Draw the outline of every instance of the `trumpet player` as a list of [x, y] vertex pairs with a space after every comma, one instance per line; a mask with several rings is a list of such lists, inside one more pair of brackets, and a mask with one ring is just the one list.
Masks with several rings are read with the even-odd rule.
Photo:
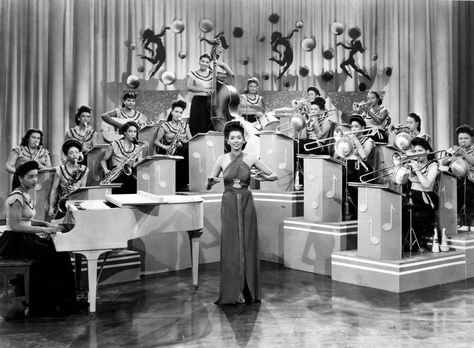
[[76, 126], [67, 130], [66, 132], [64, 141], [72, 139], [79, 141], [82, 145], [82, 150], [84, 157], [81, 163], [86, 164], [87, 162], [86, 153], [92, 149], [97, 144], [97, 140], [98, 134], [90, 125], [91, 121], [91, 108], [87, 106], [80, 106], [77, 111], [75, 115], [75, 122]]
[[87, 176], [89, 170], [86, 166], [80, 164], [82, 157], [82, 146], [80, 142], [74, 139], [69, 139], [62, 146], [62, 152], [67, 158], [66, 163], [57, 167], [52, 186], [49, 199], [49, 215], [52, 217], [59, 218], [58, 214], [60, 209], [58, 209], [58, 198], [66, 198], [74, 189], [86, 186]]
[[[408, 178], [408, 192], [405, 196], [402, 203], [403, 212], [402, 217], [402, 233], [403, 241], [407, 240], [410, 227], [414, 230], [418, 241], [422, 247], [426, 247], [426, 238], [432, 235], [438, 207], [438, 197], [434, 190], [435, 181], [439, 173], [438, 163], [434, 160], [434, 154], [428, 154], [432, 152], [431, 146], [425, 139], [417, 137], [411, 140], [413, 158], [408, 164], [411, 169], [411, 172]], [[404, 244], [405, 249], [410, 246], [405, 243]], [[410, 220], [410, 208], [412, 215]], [[410, 226], [411, 219], [412, 225]]]
[[[115, 168], [128, 166], [132, 171], [136, 171], [136, 164], [141, 158], [141, 154], [134, 155], [140, 150], [137, 135], [139, 127], [137, 123], [133, 121], [129, 121], [122, 126], [121, 132], [124, 136], [123, 138], [112, 142], [108, 147], [103, 158], [100, 163], [105, 177], [108, 177]], [[130, 175], [124, 170], [114, 181], [122, 184], [121, 188], [114, 188], [112, 191], [113, 194], [119, 194], [136, 193], [137, 187], [137, 181], [135, 175]], [[111, 169], [108, 168], [108, 163], [109, 159], [111, 164]]]
[[368, 128], [376, 128], [379, 130], [373, 136], [373, 141], [381, 143], [388, 144], [388, 133], [385, 128], [390, 124], [390, 119], [388, 110], [382, 106], [382, 99], [379, 93], [375, 91], [369, 91], [367, 97], [367, 102], [359, 104], [356, 111], [362, 111], [362, 115], [366, 123]]
[[188, 143], [192, 136], [188, 124], [182, 120], [183, 113], [186, 107], [186, 102], [181, 100], [172, 102], [171, 111], [167, 118], [167, 122], [163, 123], [159, 129], [154, 143], [155, 147], [155, 152], [159, 154], [181, 156], [185, 158], [176, 162], [176, 187], [177, 191], [187, 190], [189, 173], [188, 160]]

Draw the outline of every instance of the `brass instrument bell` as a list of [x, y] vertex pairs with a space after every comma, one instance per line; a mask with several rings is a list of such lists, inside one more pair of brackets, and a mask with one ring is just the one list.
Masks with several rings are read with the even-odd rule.
[[398, 132], [400, 133], [396, 134], [394, 141], [394, 144], [399, 150], [404, 151], [408, 150], [411, 146], [411, 142], [412, 138], [407, 132]]
[[450, 167], [451, 172], [458, 178], [466, 177], [468, 175], [469, 171], [469, 164], [463, 158], [459, 157], [451, 162]]
[[354, 145], [352, 140], [345, 136], [344, 137], [337, 139], [335, 143], [334, 148], [335, 153], [338, 157], [346, 159], [347, 158], [352, 155], [354, 149]]
[[358, 112], [363, 108], [366, 106], [371, 104], [371, 102], [369, 101], [363, 101], [358, 103], [356, 102], [353, 103], [353, 110], [357, 112]]

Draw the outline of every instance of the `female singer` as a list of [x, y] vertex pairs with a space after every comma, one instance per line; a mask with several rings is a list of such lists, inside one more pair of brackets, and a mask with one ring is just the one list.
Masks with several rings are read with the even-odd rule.
[[217, 182], [217, 176], [223, 172], [225, 190], [222, 197], [221, 218], [222, 223], [221, 242], [221, 263], [219, 297], [216, 303], [221, 304], [228, 304], [243, 303], [247, 301], [260, 301], [260, 277], [257, 220], [252, 194], [248, 188], [250, 181], [250, 169], [255, 166], [259, 171], [256, 178], [260, 180], [267, 180], [272, 181], [277, 180], [276, 174], [266, 167], [257, 157], [249, 155], [243, 152], [246, 142], [244, 136], [244, 127], [237, 121], [232, 121], [227, 123], [224, 129], [225, 142], [231, 147], [230, 153], [219, 156], [208, 180], [208, 190]]
[[52, 186], [49, 199], [49, 215], [56, 218], [61, 218], [63, 214], [60, 210], [64, 211], [65, 207], [59, 205], [63, 203], [62, 200], [66, 199], [72, 191], [80, 187], [86, 186], [87, 176], [89, 170], [86, 166], [80, 164], [82, 147], [81, 143], [76, 140], [72, 139], [65, 142], [62, 147], [62, 152], [67, 158], [66, 163], [57, 167]]
[[121, 107], [104, 113], [101, 117], [103, 121], [101, 132], [105, 141], [109, 143], [119, 138], [118, 133], [119, 133], [124, 123], [132, 121], [139, 125], [147, 123], [147, 117], [137, 110], [135, 110], [136, 101], [137, 97], [137, 93], [131, 92], [125, 92], [122, 98], [123, 102]]
[[158, 131], [154, 144], [155, 144], [155, 153], [179, 156], [185, 157], [183, 160], [178, 160], [176, 164], [176, 191], [184, 191], [188, 190], [187, 186], [189, 182], [188, 143], [191, 138], [191, 133], [187, 123], [181, 119], [186, 106], [186, 102], [179, 100], [172, 103], [171, 110], [166, 123], [162, 124]]
[[86, 106], [79, 107], [75, 116], [75, 122], [76, 126], [67, 130], [64, 141], [72, 139], [79, 141], [82, 145], [82, 151], [84, 155], [84, 159], [82, 163], [86, 164], [86, 153], [94, 147], [97, 143], [97, 139], [98, 133], [90, 126], [91, 120], [91, 107]]
[[18, 177], [15, 174], [16, 168], [27, 161], [32, 160], [38, 161], [39, 169], [50, 168], [51, 166], [51, 162], [49, 152], [47, 149], [43, 148], [43, 131], [36, 129], [29, 129], [23, 137], [20, 146], [15, 147], [12, 149], [5, 166], [7, 172], [14, 174], [13, 178], [12, 189], [19, 185]]
[[[111, 143], [107, 149], [103, 159], [100, 161], [106, 179], [117, 166], [123, 168], [126, 163], [134, 171], [137, 162], [141, 159], [141, 153], [143, 149], [143, 145], [138, 144], [138, 140], [137, 135], [139, 127], [137, 123], [130, 121], [122, 125], [121, 132], [124, 136], [124, 137]], [[120, 174], [113, 182], [123, 183], [120, 188], [114, 188], [112, 191], [113, 194], [119, 194], [136, 193], [137, 189], [137, 181], [135, 175], [129, 175], [122, 170]], [[107, 161], [111, 160], [111, 169], [108, 170]]]
[[[30, 292], [29, 315], [44, 315], [73, 310], [75, 305], [75, 287], [73, 271], [70, 259], [69, 253], [65, 252], [60, 253], [56, 252], [51, 237], [55, 232], [61, 232], [61, 228], [44, 221], [33, 220], [35, 213], [35, 203], [31, 196], [37, 182], [39, 165], [37, 161], [29, 161], [19, 166], [16, 173], [20, 183], [10, 194], [5, 202], [6, 212], [6, 225], [7, 229], [0, 238], [0, 257], [27, 260], [32, 262], [30, 269]], [[25, 315], [24, 308], [6, 314], [8, 319], [17, 319]], [[11, 281], [18, 295], [22, 287], [23, 279], [19, 277]], [[41, 238], [38, 234], [44, 235]]]
[[362, 115], [366, 121], [367, 127], [372, 128], [379, 128], [376, 134], [372, 136], [373, 140], [380, 143], [388, 143], [388, 133], [385, 128], [390, 124], [390, 119], [388, 111], [385, 107], [382, 106], [382, 99], [379, 93], [373, 91], [368, 92], [368, 101], [370, 104], [366, 107], [362, 107], [363, 111]]
[[265, 105], [263, 99], [258, 93], [259, 82], [257, 78], [253, 77], [247, 80], [247, 88], [244, 93], [240, 95], [240, 101], [238, 109], [238, 113], [247, 121], [251, 123], [257, 122], [260, 118], [265, 112]]
[[409, 240], [410, 221], [409, 210], [411, 206], [412, 218], [412, 227], [415, 232], [418, 241], [422, 246], [426, 247], [426, 237], [432, 236], [438, 207], [438, 197], [434, 190], [435, 181], [439, 173], [438, 165], [435, 161], [431, 162], [434, 156], [425, 154], [432, 152], [432, 148], [425, 139], [417, 137], [411, 140], [413, 155], [420, 155], [411, 161], [410, 160], [411, 172], [408, 179], [409, 190], [402, 203], [403, 210], [402, 221], [402, 233], [405, 251], [411, 246], [405, 242]]
[[409, 134], [412, 138], [419, 137], [424, 139], [429, 142], [430, 142], [430, 136], [427, 134], [421, 132], [421, 117], [415, 113], [410, 113], [407, 118], [407, 125], [409, 133]]
[[[212, 129], [213, 127], [211, 120], [211, 107], [210, 96], [214, 94], [213, 87], [213, 72], [211, 66], [211, 57], [207, 54], [202, 54], [199, 59], [199, 69], [192, 71], [188, 74], [187, 88], [188, 92], [188, 96], [191, 100], [189, 125], [191, 133], [193, 136], [198, 133], [205, 133]], [[234, 75], [232, 71], [227, 64], [216, 60], [216, 66], [221, 69], [216, 70], [217, 78], [233, 77]]]

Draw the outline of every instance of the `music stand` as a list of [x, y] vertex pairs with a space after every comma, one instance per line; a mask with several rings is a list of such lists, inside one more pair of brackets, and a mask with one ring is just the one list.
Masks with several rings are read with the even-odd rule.
[[417, 244], [419, 252], [420, 253], [424, 252], [423, 251], [419, 243], [415, 232], [413, 228], [412, 219], [412, 206], [413, 208], [412, 194], [411, 187], [408, 193], [409, 198], [408, 202], [409, 220], [409, 230], [407, 235], [406, 235], [402, 245], [402, 250], [405, 257], [406, 253], [404, 250], [406, 244], [408, 240], [410, 244], [409, 249], [409, 258], [410, 256], [411, 258], [412, 254], [413, 245]]
[[348, 165], [348, 159], [346, 159], [345, 164], [345, 198], [344, 221], [349, 221], [352, 216], [352, 215], [349, 208], [350, 204], [355, 208], [357, 208], [354, 202], [353, 201], [348, 188], [349, 184], [348, 179], [348, 170], [349, 172]]
[[299, 178], [300, 172], [303, 176], [304, 174], [300, 161], [302, 161], [301, 160], [299, 156], [300, 154], [300, 134], [301, 133], [297, 132], [297, 155], [295, 175], [294, 187], [297, 191], [302, 189], [303, 185], [300, 184]]
[[467, 227], [468, 225], [468, 232], [472, 231], [471, 230], [471, 221], [472, 223], [468, 209], [466, 205], [466, 195], [467, 177], [468, 176], [464, 177], [463, 188], [463, 204], [458, 214], [458, 224], [462, 227], [465, 223]]

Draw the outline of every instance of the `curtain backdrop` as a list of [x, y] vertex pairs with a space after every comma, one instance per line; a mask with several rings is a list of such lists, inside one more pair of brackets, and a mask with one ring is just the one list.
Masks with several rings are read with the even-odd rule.
[[[356, 91], [362, 82], [369, 89], [385, 91], [384, 105], [389, 109], [394, 123], [405, 123], [408, 112], [415, 112], [422, 116], [424, 130], [433, 136], [434, 148], [446, 148], [452, 143], [454, 130], [458, 124], [472, 119], [469, 114], [474, 94], [473, 51], [474, 4], [470, 2], [401, 0], [101, 0], [0, 0], [0, 86], [1, 140], [0, 163], [4, 164], [11, 148], [19, 143], [26, 129], [33, 127], [46, 131], [45, 146], [51, 151], [54, 165], [58, 163], [64, 131], [73, 125], [73, 115], [78, 106], [85, 104], [93, 108], [96, 129], [100, 124], [98, 115], [118, 105], [128, 75], [136, 75], [140, 80], [139, 90], [181, 90], [185, 88], [187, 72], [198, 67], [198, 57], [211, 48], [208, 44], [200, 41], [201, 37], [211, 38], [222, 31], [230, 47], [224, 51], [222, 59], [234, 69], [236, 87], [241, 90], [250, 76], [259, 77], [262, 90], [302, 90], [314, 84], [325, 94], [330, 91]], [[166, 49], [166, 60], [156, 75], [149, 79], [152, 64], [141, 59], [144, 52], [139, 35], [148, 28], [159, 34], [162, 27], [171, 24], [174, 19], [181, 19], [186, 27], [182, 33], [167, 30], [161, 39]], [[294, 52], [294, 62], [280, 80], [275, 80], [282, 68], [268, 59], [272, 56], [271, 43], [272, 33], [277, 32], [286, 37], [296, 26], [299, 20], [303, 25], [289, 40]], [[349, 78], [339, 66], [348, 56], [349, 51], [335, 44], [341, 42], [350, 43], [350, 28], [360, 27], [360, 40], [366, 51], [355, 55], [355, 63], [369, 73], [371, 82], [352, 71], [354, 78]], [[10, 176], [0, 170], [0, 199], [8, 193]], [[163, 71], [172, 72], [176, 78], [174, 84], [165, 85], [158, 79]], [[345, 32], [338, 36], [331, 32], [331, 24], [336, 21], [345, 24]], [[311, 52], [302, 48], [303, 39], [315, 37], [316, 47]], [[211, 20], [214, 28], [206, 34], [199, 29], [203, 19]], [[334, 59], [324, 59], [322, 52], [333, 48]], [[330, 72], [335, 77], [329, 82], [324, 82], [323, 74]], [[270, 14], [279, 14], [278, 21], [270, 21]]]

